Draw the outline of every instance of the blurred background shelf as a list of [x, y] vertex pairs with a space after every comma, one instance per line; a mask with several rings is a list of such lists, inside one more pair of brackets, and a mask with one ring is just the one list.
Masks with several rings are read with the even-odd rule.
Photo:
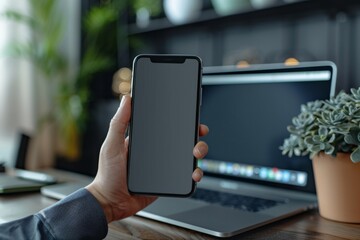
[[360, 30], [358, 24], [360, 17], [360, 1], [348, 0], [304, 0], [287, 3], [283, 1], [278, 1], [273, 5], [267, 7], [255, 9], [251, 6], [237, 13], [223, 16], [217, 14], [209, 0], [204, 2], [200, 17], [182, 24], [173, 24], [164, 13], [150, 21], [147, 27], [139, 27], [134, 21], [134, 15], [129, 14], [128, 23], [124, 26], [127, 31], [128, 49], [118, 56], [122, 57], [127, 56], [129, 61], [123, 63], [130, 67], [133, 58], [140, 53], [186, 53], [198, 55], [202, 58], [205, 66], [226, 65], [233, 65], [243, 61], [252, 64], [282, 62], [289, 58], [295, 58], [301, 61], [332, 60], [339, 66], [339, 88], [346, 89], [357, 84], [352, 80], [360, 77], [360, 73], [356, 67], [360, 53], [356, 43]]
[[158, 31], [162, 31], [171, 29], [190, 28], [212, 24], [226, 26], [226, 24], [236, 21], [257, 21], [270, 20], [275, 17], [291, 17], [295, 18], [302, 15], [311, 14], [317, 11], [326, 12], [329, 14], [335, 14], [340, 11], [349, 11], [353, 6], [360, 5], [360, 1], [348, 0], [300, 0], [294, 1], [288, 0], [288, 2], [284, 1], [277, 1], [270, 5], [260, 8], [246, 7], [239, 12], [226, 15], [219, 15], [209, 3], [205, 4], [200, 16], [196, 19], [182, 24], [173, 24], [165, 15], [151, 19], [148, 26], [144, 27], [140, 27], [134, 22], [134, 18], [129, 20], [128, 29], [128, 36], [145, 34]]
[[[131, 68], [133, 59], [137, 55], [143, 53], [177, 53], [197, 55], [201, 57], [205, 66], [236, 65], [240, 63], [255, 64], [284, 62], [288, 58], [295, 58], [300, 61], [313, 61], [330, 60], [338, 65], [338, 75], [337, 90], [343, 89], [347, 90], [360, 85], [360, 68], [356, 67], [360, 64], [360, 49], [357, 43], [360, 38], [360, 1], [352, 0], [271, 0], [274, 4], [259, 8], [249, 7], [235, 13], [227, 15], [221, 15], [217, 13], [211, 0], [203, 0], [200, 15], [195, 19], [179, 24], [174, 24], [165, 13], [163, 6], [164, 0], [159, 0], [160, 5], [160, 13], [156, 16], [152, 16], [146, 27], [139, 27], [137, 23], [133, 3], [140, 0], [128, 0], [126, 10], [121, 13], [114, 31], [117, 31], [117, 48], [113, 60], [116, 66], [108, 71], [94, 76], [91, 87], [93, 97], [90, 106], [90, 120], [86, 129], [92, 130], [83, 136], [82, 157], [78, 162], [69, 162], [60, 158], [57, 165], [65, 169], [75, 169], [80, 173], [96, 174], [98, 152], [107, 130], [108, 122], [118, 106], [118, 100], [111, 89], [111, 82], [115, 71], [120, 68], [125, 67]], [[82, 15], [86, 14], [92, 7], [101, 4], [102, 0], [82, 0]], [[86, 42], [82, 39], [81, 49], [86, 49]], [[150, 0], [142, 1], [146, 5]]]
[[222, 24], [226, 22], [242, 19], [252, 19], [263, 16], [267, 17], [271, 17], [276, 14], [291, 14], [300, 9], [301, 8], [312, 8], [313, 4], [314, 3], [310, 3], [310, 0], [300, 0], [289, 3], [283, 2], [277, 2], [272, 5], [263, 8], [255, 9], [250, 6], [246, 7], [239, 12], [226, 15], [219, 15], [208, 2], [203, 8], [205, 8], [201, 11], [201, 15], [196, 19], [186, 23], [176, 25], [172, 23], [169, 19], [164, 16], [157, 18], [152, 19], [147, 27], [140, 27], [134, 22], [130, 22], [128, 29], [128, 34], [133, 35], [146, 33], [176, 28], [190, 28], [196, 26], [206, 25], [215, 23], [218, 24]]

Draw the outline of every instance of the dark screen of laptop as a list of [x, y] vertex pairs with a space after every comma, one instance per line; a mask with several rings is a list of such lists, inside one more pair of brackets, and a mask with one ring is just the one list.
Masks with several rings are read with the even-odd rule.
[[[284, 139], [289, 135], [286, 128], [291, 122], [292, 118], [299, 113], [301, 104], [318, 99], [329, 99], [331, 85], [329, 81], [303, 81], [301, 82], [253, 83], [203, 85], [203, 103], [201, 109], [201, 122], [207, 124], [211, 130], [209, 135], [202, 139], [209, 144], [209, 152], [206, 158], [202, 163], [205, 172], [219, 173], [235, 177], [248, 176], [250, 169], [252, 174], [257, 174], [257, 180], [262, 179], [258, 176], [264, 176], [263, 182], [267, 182], [271, 185], [286, 185], [290, 188], [305, 190], [311, 192], [315, 192], [311, 162], [307, 156], [290, 158], [282, 155], [279, 149]], [[293, 177], [291, 169], [301, 173], [306, 173], [306, 183], [302, 186], [291, 185], [280, 179]], [[214, 167], [222, 171], [213, 171]], [[264, 181], [269, 178], [275, 181]], [[278, 180], [277, 172], [281, 175]], [[251, 177], [244, 179], [255, 180]], [[234, 173], [235, 167], [239, 168]], [[284, 169], [281, 173], [278, 169]]]

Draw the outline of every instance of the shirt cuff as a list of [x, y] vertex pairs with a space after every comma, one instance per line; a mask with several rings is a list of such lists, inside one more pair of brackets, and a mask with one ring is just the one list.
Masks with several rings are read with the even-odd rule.
[[99, 203], [93, 195], [84, 188], [73, 193], [50, 207], [43, 210], [36, 215], [41, 218], [49, 230], [56, 239], [102, 239], [107, 235], [108, 229], [106, 218], [104, 212]]

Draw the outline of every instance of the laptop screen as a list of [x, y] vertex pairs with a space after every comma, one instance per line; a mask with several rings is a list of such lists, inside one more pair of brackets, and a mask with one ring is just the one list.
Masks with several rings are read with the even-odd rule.
[[201, 122], [208, 125], [210, 129], [210, 134], [202, 139], [209, 144], [209, 152], [205, 159], [199, 160], [198, 166], [207, 174], [254, 182], [260, 182], [267, 185], [273, 185], [310, 192], [315, 192], [314, 181], [312, 171], [312, 164], [308, 156], [291, 158], [283, 156], [279, 148], [283, 143], [284, 139], [288, 137], [287, 126], [291, 124], [292, 118], [299, 114], [301, 104], [318, 99], [328, 99], [335, 92], [335, 68], [332, 63], [323, 62], [322, 64], [310, 63], [289, 67], [282, 65], [266, 65], [241, 70], [233, 68], [209, 68], [204, 70], [201, 115]]

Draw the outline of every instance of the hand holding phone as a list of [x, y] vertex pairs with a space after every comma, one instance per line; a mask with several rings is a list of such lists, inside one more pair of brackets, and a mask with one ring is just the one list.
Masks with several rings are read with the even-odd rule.
[[132, 91], [132, 112], [129, 135], [128, 187], [130, 192], [136, 194], [178, 196], [189, 196], [194, 190], [195, 184], [191, 177], [196, 165], [196, 160], [193, 155], [193, 148], [198, 141], [199, 115], [201, 88], [201, 75], [202, 68], [200, 58], [195, 56], [175, 55], [139, 55], [134, 59], [133, 68]]

